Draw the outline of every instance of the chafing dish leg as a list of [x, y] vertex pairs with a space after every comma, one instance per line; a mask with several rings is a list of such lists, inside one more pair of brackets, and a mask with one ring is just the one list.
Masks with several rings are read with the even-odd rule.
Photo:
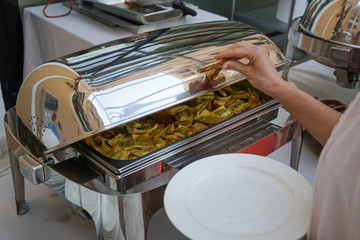
[[298, 123], [295, 128], [294, 134], [293, 136], [291, 148], [290, 167], [291, 167], [297, 171], [298, 171], [299, 164], [302, 147], [303, 142], [304, 130], [302, 125]]
[[124, 221], [124, 227], [125, 239], [132, 239], [143, 240], [147, 239], [148, 226], [151, 218], [155, 213], [163, 207], [163, 198], [166, 186], [164, 186], [145, 192], [137, 194], [132, 194], [122, 197], [122, 213]]
[[18, 161], [15, 157], [11, 151], [9, 151], [11, 170], [12, 175], [15, 197], [16, 207], [17, 213], [18, 215], [22, 215], [29, 211], [29, 205], [25, 200], [25, 194], [24, 177], [21, 175]]
[[150, 191], [143, 197], [143, 209], [144, 223], [144, 227], [145, 239], [147, 239], [148, 227], [151, 219], [155, 213], [159, 210], [164, 207], [163, 200], [164, 195], [166, 187], [166, 185], [161, 187], [160, 187]]
[[163, 198], [166, 186], [167, 185], [145, 192], [121, 195], [111, 195], [99, 193], [70, 181], [65, 181], [65, 196], [67, 200], [86, 211], [86, 214], [91, 217], [94, 223], [98, 240], [118, 240], [122, 239], [127, 240], [146, 240], [147, 238], [148, 227], [151, 217], [159, 210], [163, 207]]

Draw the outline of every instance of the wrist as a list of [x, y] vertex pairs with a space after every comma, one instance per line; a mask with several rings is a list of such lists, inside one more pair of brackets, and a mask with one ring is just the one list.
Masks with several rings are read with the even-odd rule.
[[293, 94], [290, 92], [292, 92], [297, 89], [297, 88], [294, 83], [286, 81], [282, 79], [280, 81], [276, 81], [276, 83], [271, 86], [271, 87], [267, 89], [265, 93], [274, 98], [274, 99], [278, 99], [289, 94]]

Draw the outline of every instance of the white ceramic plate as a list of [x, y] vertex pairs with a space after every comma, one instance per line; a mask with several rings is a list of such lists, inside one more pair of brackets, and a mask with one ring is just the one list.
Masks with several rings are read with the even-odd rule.
[[300, 239], [306, 233], [310, 218], [312, 195], [312, 187], [303, 176], [285, 164], [265, 157], [249, 154], [222, 154], [201, 159], [187, 166], [178, 172], [170, 181], [165, 191], [164, 202], [165, 210], [170, 220], [178, 230], [191, 239], [200, 240], [217, 240], [221, 239], [236, 240], [250, 239], [254, 240], [267, 239], [265, 240]]

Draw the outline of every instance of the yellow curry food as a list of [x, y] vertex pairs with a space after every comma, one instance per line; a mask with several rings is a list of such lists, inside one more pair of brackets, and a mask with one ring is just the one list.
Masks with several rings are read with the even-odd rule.
[[225, 120], [234, 115], [238, 114], [255, 106], [263, 102], [256, 93], [249, 89], [245, 90], [241, 90], [233, 86], [229, 86], [222, 89], [196, 98], [186, 102], [125, 124], [103, 132], [85, 139], [85, 143], [87, 144], [108, 158], [122, 160], [128, 160], [138, 158], [207, 128], [215, 124]]

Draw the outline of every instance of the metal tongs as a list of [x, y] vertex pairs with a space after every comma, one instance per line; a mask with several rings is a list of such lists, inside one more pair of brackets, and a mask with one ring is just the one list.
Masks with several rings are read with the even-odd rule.
[[222, 65], [223, 67], [224, 63], [231, 59], [220, 59], [222, 60], [218, 60], [204, 66], [198, 69], [198, 73], [204, 73], [205, 71], [206, 76], [211, 80], [217, 80], [219, 72], [222, 70]]
[[204, 73], [205, 71], [206, 76], [211, 80], [217, 80], [219, 72], [222, 70], [222, 67], [227, 61], [232, 60], [237, 60], [243, 63], [244, 64], [248, 64], [249, 62], [250, 61], [246, 58], [238, 59], [240, 58], [223, 58], [225, 59], [218, 60], [204, 66], [198, 69], [198, 73]]

